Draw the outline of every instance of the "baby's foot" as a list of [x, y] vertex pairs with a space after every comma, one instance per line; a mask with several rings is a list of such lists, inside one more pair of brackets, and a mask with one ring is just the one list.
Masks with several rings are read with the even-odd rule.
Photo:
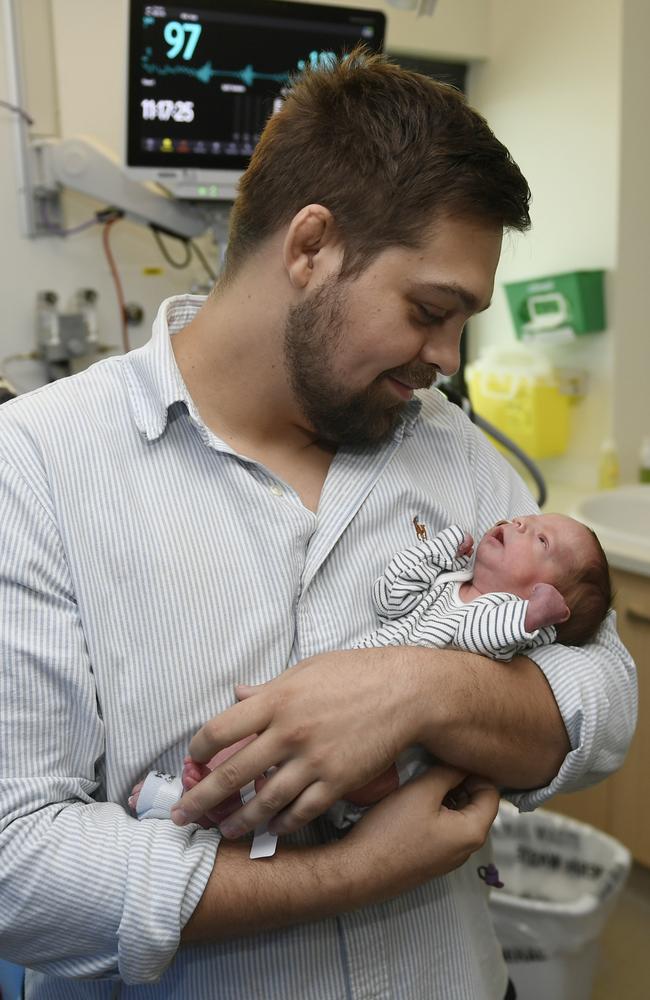
[[378, 802], [399, 787], [399, 774], [394, 762], [387, 770], [365, 785], [344, 796], [346, 800], [358, 806], [369, 806]]
[[182, 793], [182, 786], [181, 779], [173, 775], [160, 772], [150, 772], [143, 781], [138, 782], [133, 788], [128, 800], [129, 807], [139, 819], [161, 819], [170, 818], [171, 809]]
[[137, 814], [137, 805], [140, 793], [144, 784], [144, 778], [143, 780], [135, 784], [132, 789], [131, 794], [128, 799], [128, 805], [132, 812]]
[[[256, 736], [252, 735], [241, 740], [220, 751], [206, 764], [197, 762], [188, 756], [184, 759], [184, 765], [182, 777], [183, 790], [188, 791], [210, 774], [215, 767], [249, 744]], [[207, 812], [200, 822], [204, 826], [217, 826], [235, 811], [242, 807], [241, 791], [237, 791]], [[263, 775], [255, 780], [255, 791], [259, 792], [267, 779]]]
[[[213, 809], [208, 811], [199, 821], [205, 828], [217, 826], [233, 812], [241, 807], [242, 803], [240, 792], [238, 791], [226, 799]], [[185, 757], [182, 777], [183, 791], [189, 791], [211, 772], [212, 767], [195, 761], [189, 757]]]
[[194, 761], [190, 756], [185, 756], [182, 777], [183, 787], [186, 791], [191, 789], [205, 777], [211, 773], [211, 769], [207, 765]]
[[525, 628], [529, 633], [540, 628], [561, 623], [567, 620], [570, 616], [570, 611], [562, 595], [551, 583], [538, 583], [534, 587], [530, 597], [525, 619]]
[[[156, 772], [152, 772], [143, 780], [134, 785], [128, 800], [129, 807], [140, 818], [170, 818], [172, 806], [181, 798], [183, 792], [188, 791], [210, 774], [217, 765], [248, 744], [255, 737], [251, 736], [232, 745], [221, 751], [206, 764], [195, 761], [189, 756], [184, 759], [182, 779]], [[241, 792], [237, 791], [217, 806], [195, 821], [205, 829], [215, 828], [233, 812], [241, 808], [242, 804]], [[259, 776], [255, 782], [255, 791], [260, 791], [267, 779]], [[146, 784], [144, 806], [140, 797]]]

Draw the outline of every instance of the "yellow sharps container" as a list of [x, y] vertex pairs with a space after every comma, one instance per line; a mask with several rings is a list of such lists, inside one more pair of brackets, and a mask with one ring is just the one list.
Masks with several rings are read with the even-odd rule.
[[549, 361], [530, 351], [520, 348], [493, 348], [486, 351], [481, 358], [465, 367], [465, 375], [472, 407], [477, 413], [511, 439], [530, 457], [539, 459], [560, 455], [566, 451], [569, 434], [569, 397], [560, 391], [558, 379]]

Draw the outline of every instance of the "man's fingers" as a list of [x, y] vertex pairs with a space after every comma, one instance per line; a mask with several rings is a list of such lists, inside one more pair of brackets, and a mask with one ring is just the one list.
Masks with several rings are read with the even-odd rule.
[[[433, 802], [441, 804], [437, 811], [439, 817], [444, 815], [447, 828], [456, 830], [457, 845], [465, 851], [467, 857], [482, 845], [497, 814], [500, 798], [499, 790], [485, 778], [473, 775], [468, 776], [454, 768], [436, 765], [422, 775], [407, 784], [395, 794], [399, 795], [408, 790], [410, 785], [430, 785], [433, 793]], [[448, 801], [452, 798], [456, 801], [452, 804]]]
[[[207, 766], [209, 770], [213, 770], [220, 764], [234, 755], [238, 751], [246, 746], [256, 738], [258, 734], [251, 734], [251, 735], [219, 751], [209, 762]], [[199, 765], [197, 766], [205, 768], [207, 765]], [[202, 774], [203, 778], [207, 771]]]
[[[267, 779], [254, 797], [249, 800], [246, 805], [228, 817], [227, 821], [219, 825], [224, 836], [235, 839], [253, 830], [257, 827], [266, 824], [279, 813], [284, 814], [283, 810], [299, 796], [294, 809], [294, 815], [303, 816], [301, 803], [305, 794], [303, 789], [311, 787], [303, 766], [295, 762], [288, 762]], [[297, 829], [324, 811], [318, 803], [309, 811], [309, 799], [307, 799], [305, 818], [291, 829]], [[283, 828], [281, 832], [289, 832]], [[317, 803], [322, 800], [322, 794]]]
[[310, 822], [323, 814], [332, 803], [331, 789], [322, 781], [316, 781], [305, 789], [289, 806], [273, 818], [269, 823], [269, 832], [280, 835], [290, 834], [301, 829]]
[[453, 789], [458, 788], [467, 776], [467, 772], [451, 766], [437, 764], [431, 768], [426, 772], [421, 777], [435, 784], [441, 792], [440, 798], [442, 799], [446, 793], [450, 793]]
[[190, 742], [188, 752], [192, 759], [198, 762], [207, 763], [218, 752], [256, 733], [262, 733], [270, 723], [272, 714], [269, 708], [264, 708], [259, 699], [247, 698], [211, 719], [200, 728]]
[[258, 693], [264, 688], [264, 684], [257, 685], [235, 684], [235, 694], [239, 702], [246, 700]]
[[230, 795], [237, 792], [263, 772], [282, 761], [277, 759], [279, 753], [273, 748], [272, 741], [263, 733], [220, 764], [182, 797], [172, 810], [172, 818], [177, 825], [195, 821], [198, 817], [212, 810]]
[[463, 807], [463, 811], [476, 815], [479, 822], [488, 823], [490, 827], [497, 815], [500, 799], [500, 792], [495, 786], [485, 779], [477, 776], [471, 776], [462, 783], [469, 797], [467, 805]]
[[451, 794], [456, 797], [456, 802], [449, 810], [449, 792], [442, 803], [448, 807], [447, 817], [457, 831], [458, 845], [465, 844], [465, 854], [463, 861], [482, 846], [497, 815], [500, 798], [500, 794], [497, 788], [485, 779], [470, 775], [458, 788], [452, 790]]

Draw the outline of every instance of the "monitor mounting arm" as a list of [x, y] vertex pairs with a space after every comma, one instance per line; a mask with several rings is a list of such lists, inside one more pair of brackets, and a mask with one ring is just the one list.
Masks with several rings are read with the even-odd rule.
[[30, 146], [32, 158], [33, 194], [36, 205], [34, 235], [55, 235], [61, 232], [59, 200], [62, 187], [85, 194], [122, 213], [136, 222], [147, 225], [182, 239], [192, 239], [208, 229], [209, 221], [195, 206], [177, 201], [130, 178], [109, 151], [103, 149], [94, 139], [79, 138], [45, 139], [32, 142]]

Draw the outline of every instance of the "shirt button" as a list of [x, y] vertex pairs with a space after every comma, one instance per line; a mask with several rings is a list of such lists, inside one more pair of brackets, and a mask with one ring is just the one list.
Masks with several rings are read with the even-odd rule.
[[279, 497], [284, 495], [284, 490], [281, 485], [277, 483], [273, 483], [270, 487], [270, 492], [274, 495]]

